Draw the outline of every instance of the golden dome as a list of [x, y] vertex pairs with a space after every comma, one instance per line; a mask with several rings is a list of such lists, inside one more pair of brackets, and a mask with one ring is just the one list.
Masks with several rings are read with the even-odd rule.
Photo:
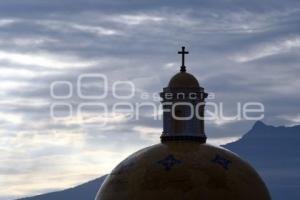
[[[188, 120], [182, 120], [174, 117], [172, 113], [167, 111], [174, 109], [176, 116], [183, 117], [191, 113], [187, 106], [183, 107], [171, 107], [179, 103], [190, 103], [194, 109], [198, 108], [197, 113], [204, 118], [204, 108], [203, 104], [207, 94], [204, 92], [204, 88], [200, 88], [199, 83], [195, 77], [187, 72], [184, 63], [184, 55], [189, 53], [182, 46], [182, 51], [178, 52], [182, 57], [182, 64], [180, 72], [171, 79], [168, 86], [161, 94], [166, 112], [163, 112], [163, 132], [161, 138], [161, 143], [141, 150], [131, 155], [117, 166], [106, 179], [96, 196], [96, 200], [202, 200], [270, 200], [268, 190], [259, 176], [253, 168], [236, 155], [225, 149], [215, 147], [205, 144], [206, 138], [204, 127], [204, 120], [195, 116]], [[199, 95], [194, 98], [188, 94], [186, 99], [173, 98], [169, 99], [166, 94], [177, 95], [177, 93], [183, 91], [191, 94], [195, 93]]]
[[208, 145], [185, 141], [180, 142], [168, 142], [152, 146], [139, 151], [135, 153], [119, 164], [109, 175], [97, 194], [96, 200], [164, 200], [168, 199], [177, 200], [234, 200], [271, 200], [264, 183], [254, 169], [236, 155], [227, 150]]
[[185, 72], [180, 72], [178, 73], [172, 77], [170, 81], [168, 86], [171, 88], [199, 88], [200, 86], [198, 81], [192, 74]]

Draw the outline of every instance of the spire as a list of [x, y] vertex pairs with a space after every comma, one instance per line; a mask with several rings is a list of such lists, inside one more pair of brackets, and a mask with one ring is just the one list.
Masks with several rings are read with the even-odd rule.
[[163, 132], [161, 136], [161, 142], [174, 141], [194, 141], [202, 143], [206, 143], [206, 136], [204, 130], [204, 115], [205, 99], [207, 95], [204, 90], [199, 84], [196, 78], [191, 74], [186, 72], [185, 59], [185, 54], [190, 53], [186, 51], [184, 45], [181, 50], [177, 53], [182, 55], [182, 64], [180, 72], [173, 76], [170, 81], [168, 87], [164, 88], [160, 95], [162, 97], [163, 111]]
[[183, 72], [186, 72], [185, 59], [185, 54], [189, 54], [189, 52], [187, 51], [185, 51], [185, 47], [183, 45], [182, 47], [182, 51], [177, 51], [179, 52], [177, 53], [182, 55], [182, 61], [181, 70], [179, 71]]

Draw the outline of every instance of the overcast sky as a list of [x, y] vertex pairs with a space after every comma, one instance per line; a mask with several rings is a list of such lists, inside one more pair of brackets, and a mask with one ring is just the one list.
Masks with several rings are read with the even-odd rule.
[[[76, 185], [107, 173], [119, 162], [129, 154], [145, 146], [158, 143], [162, 128], [162, 122], [154, 119], [154, 115], [149, 108], [142, 108], [138, 120], [128, 120], [125, 114], [109, 115], [107, 126], [90, 126], [78, 119], [76, 110], [83, 103], [104, 103], [110, 106], [117, 102], [155, 102], [158, 106], [159, 102], [152, 98], [141, 98], [146, 94], [157, 94], [167, 85], [170, 78], [179, 70], [180, 58], [176, 53], [184, 44], [190, 52], [187, 58], [188, 71], [194, 74], [207, 92], [215, 94], [214, 102], [223, 103], [225, 114], [237, 113], [237, 103], [260, 102], [265, 106], [265, 117], [263, 121], [269, 124], [289, 126], [300, 123], [299, 106], [300, 62], [300, 2], [296, 0], [224, 0], [220, 1], [210, 0], [201, 1], [157, 0], [147, 1], [141, 0], [121, 1], [111, 0], [54, 0], [48, 1], [26, 0], [1, 0], [0, 6], [0, 200], [42, 193]], [[239, 138], [250, 129], [255, 121], [237, 120], [229, 121], [215, 120], [206, 123], [206, 132], [212, 144], [223, 144]], [[107, 76], [109, 92], [107, 97], [101, 100], [81, 99], [78, 95], [77, 82], [81, 74], [101, 74]], [[112, 85], [117, 81], [131, 81], [136, 88], [133, 99], [125, 100], [118, 100], [113, 97], [111, 91]], [[66, 81], [71, 84], [73, 96], [65, 99], [56, 99], [51, 96], [50, 87], [54, 81]], [[58, 103], [71, 106], [73, 112], [70, 117], [59, 120], [51, 118], [50, 107]], [[83, 88], [87, 95], [97, 94], [103, 85], [96, 79], [90, 79]], [[54, 89], [57, 95], [68, 95], [67, 84], [57, 84]], [[93, 119], [98, 110], [94, 109], [85, 112], [87, 119]], [[128, 84], [119, 89], [120, 94], [128, 94]], [[57, 112], [64, 115], [66, 107], [58, 107]]]

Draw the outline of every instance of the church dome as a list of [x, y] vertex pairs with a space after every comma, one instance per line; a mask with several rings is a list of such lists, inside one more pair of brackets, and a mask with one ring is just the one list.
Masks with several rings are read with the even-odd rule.
[[182, 57], [182, 64], [180, 72], [173, 77], [170, 81], [169, 86], [165, 88], [161, 94], [164, 111], [163, 114], [163, 129], [161, 137], [161, 143], [141, 150], [133, 154], [122, 162], [110, 173], [101, 187], [96, 197], [96, 200], [164, 200], [168, 199], [173, 200], [270, 200], [270, 196], [266, 187], [262, 180], [252, 167], [235, 154], [225, 149], [212, 146], [206, 144], [206, 134], [204, 128], [205, 99], [207, 95], [194, 76], [186, 72], [186, 68], [184, 64], [184, 55], [189, 53], [182, 46], [182, 51], [178, 52]]
[[208, 200], [270, 200], [268, 192], [263, 182], [253, 168], [230, 151], [204, 144], [200, 144], [195, 142], [178, 142], [173, 141], [152, 146], [136, 152], [118, 165], [107, 178], [98, 193], [96, 200], [164, 200], [168, 199], [177, 200], [197, 200], [195, 199]]
[[185, 72], [180, 72], [178, 73], [172, 77], [170, 81], [168, 86], [171, 88], [199, 88], [200, 86], [198, 81], [192, 74]]

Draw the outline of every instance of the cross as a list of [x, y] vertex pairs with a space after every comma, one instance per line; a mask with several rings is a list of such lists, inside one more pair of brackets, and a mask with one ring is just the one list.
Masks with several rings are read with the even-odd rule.
[[189, 52], [187, 51], [185, 51], [185, 47], [183, 45], [182, 50], [183, 51], [179, 51], [178, 54], [182, 54], [182, 61], [181, 70], [179, 71], [183, 72], [186, 72], [185, 59], [185, 54], [189, 54]]

